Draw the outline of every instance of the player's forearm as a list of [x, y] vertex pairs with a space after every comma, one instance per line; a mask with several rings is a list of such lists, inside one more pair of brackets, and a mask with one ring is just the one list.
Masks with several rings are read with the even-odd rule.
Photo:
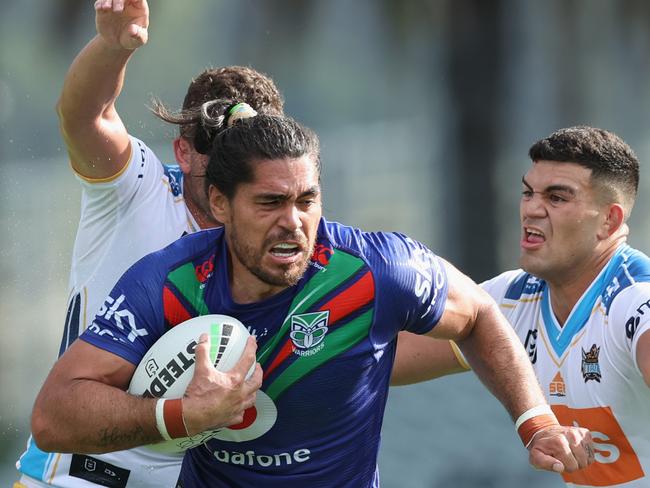
[[514, 420], [526, 410], [546, 402], [531, 365], [520, 341], [494, 303], [490, 300], [481, 307], [471, 332], [464, 340], [456, 342], [479, 378], [491, 392], [504, 406]]
[[48, 452], [69, 452], [100, 453], [126, 449], [160, 441], [161, 437], [156, 426], [155, 413], [155, 400], [130, 395], [120, 389], [89, 380], [77, 380], [69, 385], [45, 385], [39, 394], [32, 413], [32, 431], [36, 444], [42, 449]]
[[68, 127], [74, 127], [102, 117], [109, 111], [114, 110], [114, 103], [121, 91], [123, 85], [127, 62], [134, 51], [110, 45], [100, 36], [95, 36], [77, 56], [73, 62], [66, 76], [57, 108], [64, 129]]

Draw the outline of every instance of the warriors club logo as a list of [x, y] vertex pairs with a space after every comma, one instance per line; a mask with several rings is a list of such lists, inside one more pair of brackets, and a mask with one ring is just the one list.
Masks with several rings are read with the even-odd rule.
[[589, 380], [594, 380], [600, 383], [601, 377], [601, 373], [598, 360], [600, 348], [593, 344], [588, 353], [582, 348], [582, 368], [581, 366], [582, 373], [585, 383]]
[[324, 339], [327, 332], [329, 311], [324, 311], [320, 312], [316, 312], [293, 315], [291, 318], [291, 326], [290, 337], [294, 346], [294, 352], [301, 356], [310, 356], [315, 354], [321, 350], [324, 346]]

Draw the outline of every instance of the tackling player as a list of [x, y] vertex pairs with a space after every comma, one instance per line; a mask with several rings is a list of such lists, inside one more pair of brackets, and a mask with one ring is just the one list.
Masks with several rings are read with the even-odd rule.
[[[635, 201], [639, 179], [639, 164], [631, 148], [614, 133], [590, 127], [573, 127], [560, 130], [535, 143], [529, 152], [533, 165], [522, 179], [521, 218], [521, 270], [508, 271], [482, 284], [498, 303], [525, 347], [548, 401], [560, 423], [588, 428], [593, 433], [596, 461], [585, 470], [561, 475], [570, 486], [609, 486], [637, 488], [650, 486], [650, 332], [650, 258], [626, 244], [629, 229], [626, 224]], [[419, 381], [462, 368], [445, 342], [428, 340], [409, 334], [400, 334], [393, 384], [401, 384]]]

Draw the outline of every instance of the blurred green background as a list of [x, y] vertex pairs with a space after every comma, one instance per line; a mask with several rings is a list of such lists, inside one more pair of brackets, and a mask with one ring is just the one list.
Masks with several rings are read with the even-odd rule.
[[[210, 65], [245, 64], [271, 75], [285, 95], [287, 112], [314, 129], [321, 135], [325, 215], [370, 230], [398, 230], [420, 239], [479, 281], [517, 265], [519, 182], [528, 165], [527, 150], [534, 141], [561, 127], [588, 123], [620, 134], [636, 151], [644, 169], [649, 155], [650, 103], [650, 3], [640, 0], [355, 0], [194, 0], [186, 2], [151, 1], [150, 43], [133, 57], [118, 108], [130, 131], [156, 149], [162, 159], [172, 161], [170, 141], [175, 132], [152, 117], [146, 108], [152, 94], [179, 108], [190, 77]], [[94, 13], [91, 0], [5, 0], [0, 13], [0, 297], [0, 387], [0, 486], [10, 486], [16, 475], [13, 466], [28, 436], [28, 419], [34, 398], [57, 353], [64, 319], [69, 261], [78, 217], [80, 190], [70, 171], [53, 110], [66, 71], [75, 54], [94, 33]], [[382, 487], [562, 487], [557, 476], [533, 471], [505, 412], [470, 373], [420, 385], [390, 390], [380, 458]], [[648, 172], [642, 168], [641, 194], [631, 220], [631, 244], [645, 250], [650, 236], [644, 213], [648, 205]]]

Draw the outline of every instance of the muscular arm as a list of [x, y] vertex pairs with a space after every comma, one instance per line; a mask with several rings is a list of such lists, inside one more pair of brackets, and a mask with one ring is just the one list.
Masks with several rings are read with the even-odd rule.
[[[73, 62], [66, 76], [60, 98], [57, 105], [61, 131], [68, 150], [73, 168], [83, 176], [95, 179], [114, 176], [127, 164], [129, 153], [129, 138], [125, 127], [116, 111], [115, 102], [122, 89], [127, 62], [135, 49], [147, 41], [148, 7], [145, 0], [132, 0], [124, 2], [100, 0], [96, 4], [96, 22], [98, 35], [87, 44]], [[118, 3], [125, 3], [123, 10]]]
[[[491, 297], [471, 280], [449, 264], [445, 263], [449, 285], [447, 303], [441, 320], [430, 334], [434, 337], [455, 340], [477, 376], [503, 405], [514, 420], [533, 407], [546, 405], [546, 401], [521, 343]], [[530, 462], [534, 467], [561, 472], [565, 470], [571, 472], [586, 466], [594, 460], [590, 434], [584, 429], [554, 425], [538, 431], [528, 445]]]
[[491, 297], [470, 279], [450, 264], [445, 262], [449, 283], [449, 290], [445, 311], [439, 323], [431, 332], [431, 336], [441, 338], [450, 339], [456, 342], [477, 375], [486, 386], [502, 403], [513, 419], [533, 406], [546, 403], [530, 363], [521, 343]]
[[[49, 452], [71, 452], [100, 453], [126, 449], [163, 440], [156, 425], [155, 399], [134, 396], [125, 392], [135, 368], [131, 363], [111, 353], [98, 348], [82, 340], [77, 340], [55, 364], [36, 399], [32, 414], [32, 431], [34, 439], [39, 448]], [[208, 337], [205, 333], [195, 350], [196, 358], [193, 378], [188, 386], [182, 401], [183, 421], [190, 435], [210, 429], [236, 424], [242, 421], [244, 411], [255, 403], [255, 391], [261, 386], [262, 374], [260, 366], [256, 366], [254, 374], [247, 380], [246, 375], [255, 361], [256, 344], [253, 338], [249, 339], [241, 358], [233, 369], [225, 373], [217, 371], [212, 365], [209, 358], [210, 345]]]
[[135, 369], [134, 365], [119, 357], [78, 339], [53, 367], [36, 400], [32, 415], [32, 432], [38, 447], [49, 452], [78, 452], [91, 453], [112, 451], [155, 442], [161, 440], [155, 421], [155, 400], [137, 397], [127, 394], [125, 390]]

